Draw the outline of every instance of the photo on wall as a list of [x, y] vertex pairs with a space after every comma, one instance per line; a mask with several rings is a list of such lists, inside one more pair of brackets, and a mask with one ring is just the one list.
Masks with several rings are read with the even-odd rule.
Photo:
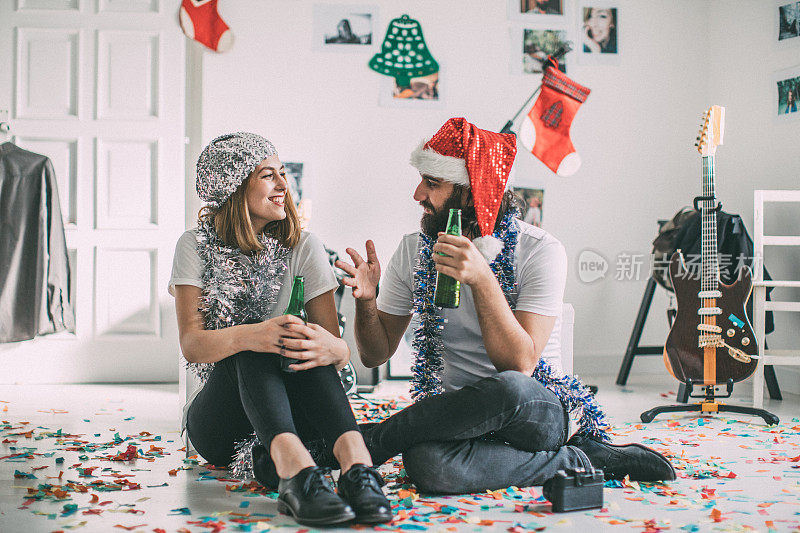
[[542, 23], [546, 24], [561, 23], [565, 23], [567, 8], [566, 4], [569, 0], [508, 0], [508, 13], [511, 20], [529, 23]]
[[513, 187], [512, 191], [522, 199], [523, 204], [521, 216], [521, 220], [536, 227], [541, 227], [542, 223], [543, 209], [543, 201], [544, 189], [535, 188]]
[[787, 44], [800, 44], [800, 1], [776, 0], [777, 7], [777, 42], [782, 45]]
[[576, 51], [581, 64], [600, 64], [617, 63], [619, 56], [619, 9], [607, 0], [583, 0], [580, 6], [578, 20]]
[[377, 22], [378, 7], [374, 6], [339, 4], [316, 4], [313, 9], [313, 40], [315, 49], [365, 51], [372, 50], [375, 38], [374, 33]]
[[286, 178], [293, 201], [298, 211], [302, 229], [308, 228], [310, 222], [311, 212], [311, 200], [308, 196], [304, 196], [304, 184], [303, 180], [304, 168], [304, 162], [283, 162], [286, 174]]
[[800, 97], [800, 64], [798, 66], [778, 72], [774, 75], [776, 92], [776, 116], [778, 120], [797, 120], [800, 115], [800, 104], [798, 100]]
[[441, 70], [425, 76], [410, 78], [408, 85], [399, 86], [395, 78], [388, 76], [383, 76], [380, 85], [380, 92], [379, 104], [383, 107], [418, 108], [437, 108], [442, 106], [442, 97], [440, 87], [440, 76]]
[[[536, 74], [542, 74], [542, 66], [548, 55], [555, 54], [568, 40], [567, 31], [558, 29], [543, 29], [523, 28], [520, 33], [514, 30], [517, 38], [521, 37], [521, 41], [514, 47], [518, 52], [512, 63], [517, 67], [513, 69], [513, 73]], [[567, 70], [566, 59], [570, 56], [568, 54], [559, 60], [559, 69], [566, 74]]]

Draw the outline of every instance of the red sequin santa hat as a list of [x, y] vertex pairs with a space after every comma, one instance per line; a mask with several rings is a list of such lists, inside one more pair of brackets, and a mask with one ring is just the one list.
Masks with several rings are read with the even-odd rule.
[[516, 137], [512, 134], [502, 134], [480, 129], [463, 118], [450, 118], [435, 135], [412, 152], [410, 162], [421, 174], [465, 186], [471, 189], [481, 236], [472, 241], [490, 263], [502, 250], [503, 242], [492, 236], [504, 192], [510, 187], [509, 175], [516, 153]]

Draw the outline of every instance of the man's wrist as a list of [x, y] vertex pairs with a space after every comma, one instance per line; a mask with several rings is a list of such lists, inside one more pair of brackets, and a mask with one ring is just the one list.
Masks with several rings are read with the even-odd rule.
[[495, 276], [488, 264], [486, 264], [485, 268], [482, 269], [480, 273], [475, 280], [471, 283], [466, 284], [472, 289], [475, 290], [479, 290], [483, 288], [491, 286], [492, 282], [496, 280]]

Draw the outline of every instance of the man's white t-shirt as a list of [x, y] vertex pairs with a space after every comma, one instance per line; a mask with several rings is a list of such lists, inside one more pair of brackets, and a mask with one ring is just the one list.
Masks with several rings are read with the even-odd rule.
[[[331, 266], [328, 254], [319, 238], [311, 233], [303, 231], [297, 245], [293, 248], [276, 302], [267, 319], [283, 315], [291, 296], [292, 281], [295, 275], [304, 276], [304, 303], [328, 291], [336, 289], [339, 285]], [[203, 289], [202, 275], [205, 265], [197, 250], [197, 227], [185, 232], [179, 239], [176, 246], [171, 276], [167, 291], [174, 296], [174, 286], [179, 285], [191, 285]], [[184, 414], [182, 428], [185, 428], [188, 409], [195, 397], [203, 389], [197, 389], [184, 407]]]
[[[557, 317], [550, 337], [541, 355], [557, 372], [563, 372], [561, 365], [560, 333], [563, 298], [567, 272], [567, 259], [564, 247], [557, 239], [542, 229], [516, 219], [519, 230], [517, 247], [515, 253], [515, 268], [518, 291], [516, 310]], [[471, 289], [462, 283], [460, 306], [455, 309], [442, 309], [443, 316], [446, 320], [442, 337], [444, 348], [444, 371], [442, 379], [445, 390], [456, 390], [477, 380], [498, 373], [486, 352]], [[380, 285], [377, 306], [379, 310], [394, 315], [407, 316], [413, 313], [413, 276], [417, 255], [419, 232], [405, 236], [385, 269]]]

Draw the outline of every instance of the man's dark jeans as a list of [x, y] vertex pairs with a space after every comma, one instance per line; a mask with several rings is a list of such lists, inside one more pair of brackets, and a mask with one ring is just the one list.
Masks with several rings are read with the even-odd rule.
[[519, 486], [541, 485], [559, 470], [569, 468], [591, 468], [591, 463], [581, 450], [565, 444], [569, 436], [569, 420], [567, 412], [556, 395], [533, 378], [516, 371], [504, 371], [459, 389], [423, 399], [366, 431], [366, 439], [376, 465], [402, 452], [405, 471], [420, 489], [427, 492], [457, 494]]

